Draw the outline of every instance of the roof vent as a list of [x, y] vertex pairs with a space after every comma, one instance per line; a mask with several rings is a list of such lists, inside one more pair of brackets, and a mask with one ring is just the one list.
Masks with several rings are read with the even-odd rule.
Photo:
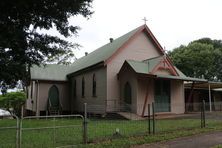
[[112, 38], [108, 39], [110, 40], [110, 43], [112, 43], [114, 39]]
[[88, 54], [88, 52], [85, 52], [85, 56], [89, 55]]

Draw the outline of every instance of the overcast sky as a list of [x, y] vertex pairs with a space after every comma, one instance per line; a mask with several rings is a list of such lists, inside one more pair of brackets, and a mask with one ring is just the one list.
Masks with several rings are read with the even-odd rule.
[[209, 37], [213, 39], [222, 39], [222, 0], [94, 0], [93, 5], [92, 3], [94, 13], [89, 20], [82, 17], [76, 17], [70, 20], [70, 23], [81, 27], [78, 37], [69, 39], [82, 45], [83, 46], [80, 50], [76, 50], [75, 53], [78, 58], [84, 55], [85, 52], [91, 52], [101, 46], [109, 42], [109, 38], [116, 38], [139, 26], [144, 24], [143, 18], [147, 17], [147, 24], [162, 46], [166, 46], [166, 50], [170, 50], [182, 44], [186, 45], [190, 41], [204, 37]]

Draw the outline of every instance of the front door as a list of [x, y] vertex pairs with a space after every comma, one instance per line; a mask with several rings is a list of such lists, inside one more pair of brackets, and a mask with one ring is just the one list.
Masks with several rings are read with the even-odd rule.
[[171, 91], [170, 85], [170, 81], [168, 80], [156, 80], [155, 83], [155, 96], [154, 94], [155, 102], [155, 111], [158, 112], [170, 112], [170, 89]]

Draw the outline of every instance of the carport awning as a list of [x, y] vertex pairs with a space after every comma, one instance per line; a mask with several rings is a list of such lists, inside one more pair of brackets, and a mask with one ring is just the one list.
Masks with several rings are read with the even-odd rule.
[[[215, 89], [222, 88], [222, 82], [218, 82], [208, 81], [209, 82], [201, 83], [195, 83], [194, 88], [195, 89], [209, 89], [209, 84], [211, 89]], [[184, 86], [185, 84], [185, 88], [191, 88], [192, 87], [192, 83], [185, 83]]]

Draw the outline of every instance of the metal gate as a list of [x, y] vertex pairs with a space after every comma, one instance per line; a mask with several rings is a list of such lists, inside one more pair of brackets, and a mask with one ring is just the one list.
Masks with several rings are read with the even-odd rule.
[[33, 116], [25, 117], [21, 120], [20, 127], [20, 136], [19, 143], [20, 147], [24, 148], [28, 148], [30, 147], [34, 148], [45, 147], [69, 147], [76, 146], [83, 143], [84, 141], [84, 128], [83, 130], [84, 117], [81, 115], [56, 115], [54, 116]]
[[17, 116], [13, 115], [8, 115], [6, 116], [0, 116], [0, 147], [3, 148], [18, 148], [19, 146], [19, 120]]

